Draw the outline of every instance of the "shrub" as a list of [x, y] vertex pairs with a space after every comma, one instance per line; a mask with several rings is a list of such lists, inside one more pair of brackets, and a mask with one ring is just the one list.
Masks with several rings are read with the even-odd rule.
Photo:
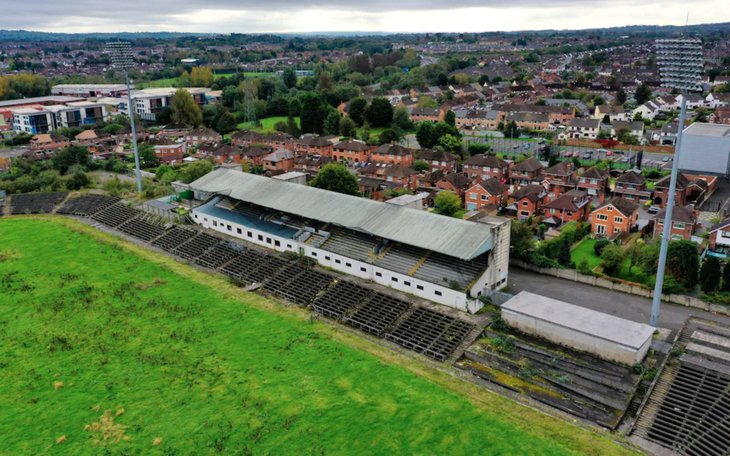
[[601, 256], [602, 252], [603, 252], [604, 248], [610, 244], [610, 241], [606, 239], [599, 239], [594, 245], [594, 252], [595, 252], [597, 256]]
[[581, 260], [577, 266], [577, 270], [579, 273], [588, 275], [592, 274], [592, 271], [589, 264], [587, 259], [585, 257], [581, 259]]

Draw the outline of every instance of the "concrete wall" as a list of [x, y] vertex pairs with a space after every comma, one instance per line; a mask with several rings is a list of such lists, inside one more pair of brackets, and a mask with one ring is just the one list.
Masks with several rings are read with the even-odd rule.
[[[510, 259], [511, 266], [542, 274], [586, 284], [597, 287], [625, 293], [651, 299], [653, 295], [653, 290], [640, 285], [622, 281], [618, 279], [613, 279], [581, 274], [572, 269], [544, 268], [516, 259]], [[664, 294], [661, 300], [671, 303], [703, 310], [730, 316], [730, 307], [722, 305], [711, 304], [701, 299], [685, 295], [668, 294]]]
[[558, 344], [594, 354], [606, 359], [630, 365], [640, 362], [643, 358], [651, 343], [651, 338], [647, 338], [641, 348], [637, 350], [585, 333], [568, 328], [527, 315], [503, 309], [502, 314], [503, 319], [513, 327], [525, 333], [546, 339]]

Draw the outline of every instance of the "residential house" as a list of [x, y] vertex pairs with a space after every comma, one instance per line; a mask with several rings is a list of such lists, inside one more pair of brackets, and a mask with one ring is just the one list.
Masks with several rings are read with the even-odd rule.
[[631, 119], [635, 119], [637, 114], [640, 114], [642, 119], [652, 120], [662, 111], [663, 107], [658, 100], [651, 100], [639, 106], [632, 111], [631, 115]]
[[484, 207], [492, 205], [498, 208], [507, 204], [508, 198], [508, 187], [500, 182], [496, 179], [488, 179], [484, 181], [479, 181], [467, 190], [465, 195], [466, 209], [473, 210], [480, 209]]
[[30, 141], [30, 151], [45, 150], [59, 150], [70, 146], [70, 140], [62, 135], [54, 132], [36, 135]]
[[452, 173], [446, 175], [436, 182], [435, 187], [442, 191], [449, 191], [461, 197], [463, 197], [465, 193], [472, 185], [472, 179], [460, 173]]
[[[690, 240], [696, 229], [698, 213], [691, 204], [686, 206], [676, 205], [672, 211], [672, 224], [670, 232], [670, 239], [675, 240]], [[654, 225], [653, 237], [656, 239], [662, 239], [666, 209], [663, 209], [653, 217]]]
[[[112, 136], [118, 144], [126, 144], [132, 141], [132, 130], [131, 125], [127, 125], [122, 127], [114, 134]], [[150, 134], [146, 128], [140, 124], [135, 125], [135, 130], [138, 142], [142, 142], [150, 140]]]
[[186, 148], [191, 148], [199, 145], [205, 142], [220, 142], [222, 138], [220, 134], [219, 134], [213, 130], [205, 128], [196, 128], [185, 132], [185, 138]]
[[301, 156], [296, 162], [295, 165], [294, 170], [301, 171], [310, 172], [310, 174], [315, 174], [324, 166], [329, 163], [333, 162], [332, 158], [323, 155], [317, 154], [309, 154]]
[[262, 163], [265, 168], [272, 171], [288, 171], [294, 168], [294, 154], [290, 149], [280, 148], [262, 158]]
[[370, 161], [370, 153], [373, 149], [373, 147], [361, 141], [351, 140], [345, 140], [337, 143], [333, 145], [332, 157], [335, 161], [345, 163], [352, 165], [358, 163], [366, 163]]
[[590, 197], [599, 197], [599, 204], [603, 204], [605, 199], [605, 194], [609, 191], [610, 173], [608, 169], [600, 169], [596, 167], [592, 167], [581, 174], [577, 176], [577, 185], [578, 189], [586, 191]]
[[616, 179], [615, 185], [613, 191], [614, 195], [635, 202], [644, 202], [652, 199], [652, 191], [647, 188], [647, 178], [638, 172], [628, 171]]
[[447, 173], [456, 172], [458, 164], [458, 156], [437, 148], [432, 149], [423, 149], [416, 154], [414, 158], [417, 160], [421, 160], [426, 161], [429, 165], [429, 172], [432, 172], [436, 170], [441, 170]]
[[730, 256], [730, 217], [726, 217], [718, 224], [711, 227], [709, 231], [709, 249], [708, 253], [711, 255], [727, 258]]
[[412, 107], [409, 112], [411, 120], [416, 123], [427, 121], [433, 122], [435, 123], [443, 119], [445, 114], [440, 110], [433, 108], [428, 108]]
[[572, 119], [569, 124], [565, 132], [565, 137], [569, 139], [582, 139], [593, 140], [597, 138], [600, 131], [601, 119]]
[[707, 118], [709, 123], [721, 124], [730, 125], [730, 107], [722, 107], [715, 110], [715, 112], [708, 114]]
[[466, 174], [473, 179], [477, 180], [496, 179], [503, 183], [509, 176], [509, 162], [499, 158], [495, 155], [489, 154], [477, 154], [464, 161], [463, 164], [462, 172]]
[[500, 113], [496, 111], [476, 110], [458, 109], [455, 111], [455, 120], [457, 129], [470, 130], [497, 130], [500, 120]]
[[661, 145], [674, 145], [676, 142], [678, 131], [678, 124], [670, 122], [663, 125], [660, 130], [660, 135], [659, 140]]
[[416, 185], [415, 171], [398, 163], [392, 164], [373, 162], [357, 170], [359, 175], [366, 177], [381, 179], [387, 183], [396, 183], [403, 187], [415, 191]]
[[[211, 155], [213, 156], [215, 163], [219, 164], [230, 163], [241, 163], [241, 152], [239, 149], [231, 147], [232, 146], [222, 145], [213, 150]], [[211, 144], [209, 143], [203, 143], [206, 144]], [[200, 151], [200, 147], [198, 150]]]
[[711, 109], [716, 109], [720, 107], [726, 107], [730, 106], [730, 93], [714, 93], [710, 92], [705, 99], [707, 107]]
[[629, 232], [637, 225], [639, 205], [631, 201], [617, 197], [610, 200], [593, 210], [591, 218], [592, 231], [596, 234], [603, 236], [614, 237], [622, 232]]
[[399, 145], [390, 143], [386, 143], [378, 147], [371, 151], [370, 159], [373, 161], [392, 164], [397, 163], [407, 167], [411, 166], [413, 162], [413, 154], [411, 150]]
[[540, 215], [542, 207], [547, 195], [546, 190], [541, 185], [529, 184], [521, 187], [516, 191], [512, 193], [509, 197], [510, 204], [505, 208], [505, 216], [514, 217], [522, 220]]
[[168, 165], [172, 165], [182, 163], [184, 151], [184, 142], [165, 137], [150, 139], [147, 143], [153, 146], [156, 155], [160, 161], [161, 164]]
[[[705, 99], [703, 98], [701, 94], [695, 93], [689, 93], [687, 97], [687, 103], [686, 105], [687, 109], [692, 110], [700, 107], [704, 107], [705, 103]], [[678, 106], [681, 106], [682, 101], [684, 97], [683, 93], [676, 96]]]
[[552, 192], [556, 198], [557, 197], [567, 192], [575, 189], [577, 182], [575, 178], [576, 174], [575, 166], [571, 160], [564, 160], [549, 168], [543, 170], [543, 184], [549, 192]]
[[[704, 176], [679, 173], [677, 177], [675, 199], [675, 204], [683, 206], [691, 203], [697, 205], [701, 204], [715, 189], [717, 181], [717, 177], [713, 176]], [[671, 175], [668, 175], [658, 181], [654, 187], [654, 204], [661, 207], [665, 207], [668, 200]]]
[[231, 145], [235, 147], [243, 147], [248, 146], [255, 143], [263, 143], [265, 137], [261, 134], [253, 131], [243, 130], [234, 132], [231, 136]]
[[530, 157], [512, 167], [510, 175], [510, 182], [516, 189], [522, 186], [541, 182], [543, 166], [538, 160], [533, 157]]
[[85, 130], [76, 136], [74, 142], [76, 144], [86, 148], [92, 154], [97, 155], [108, 150], [110, 146], [114, 144], [114, 140], [111, 134], [102, 129], [98, 129], [94, 130]]
[[555, 222], [558, 222], [556, 226], [571, 221], [582, 222], [586, 221], [590, 210], [590, 198], [586, 191], [580, 190], [571, 190], [553, 200], [548, 202], [543, 205], [543, 212], [546, 217], [553, 218]]
[[641, 139], [644, 134], [644, 123], [640, 121], [633, 121], [629, 122], [623, 121], [612, 121], [611, 128], [611, 135], [618, 139], [618, 132], [622, 130], [628, 130], [629, 133], [637, 139]]
[[528, 128], [532, 130], [547, 131], [550, 129], [550, 115], [541, 113], [519, 112], [513, 112], [508, 115], [505, 122], [515, 122], [519, 128]]
[[249, 146], [239, 147], [240, 153], [241, 159], [240, 157], [241, 163], [247, 164], [251, 166], [263, 166], [263, 157], [269, 154], [267, 150], [259, 147], [247, 145]]
[[607, 114], [612, 122], [615, 121], [628, 121], [628, 114], [622, 105], [600, 105], [595, 107], [593, 118], [594, 119], [602, 120]]
[[298, 144], [298, 140], [289, 134], [285, 133], [276, 133], [268, 136], [263, 141], [266, 146], [273, 150], [286, 149], [293, 151], [297, 148]]
[[326, 157], [331, 157], [333, 148], [332, 142], [320, 136], [306, 136], [298, 141], [302, 147], [301, 146], [300, 152], [308, 155], [320, 155]]
[[179, 138], [185, 136], [188, 131], [192, 130], [192, 127], [186, 124], [182, 123], [172, 122], [162, 127], [155, 137]]

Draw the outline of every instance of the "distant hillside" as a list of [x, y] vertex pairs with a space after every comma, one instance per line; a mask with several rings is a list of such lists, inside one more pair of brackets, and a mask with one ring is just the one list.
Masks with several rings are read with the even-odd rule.
[[129, 39], [154, 38], [162, 39], [189, 36], [214, 36], [218, 34], [204, 33], [164, 32], [133, 32], [111, 33], [57, 33], [21, 30], [0, 30], [0, 41], [75, 41], [89, 39], [98, 39], [121, 38]]

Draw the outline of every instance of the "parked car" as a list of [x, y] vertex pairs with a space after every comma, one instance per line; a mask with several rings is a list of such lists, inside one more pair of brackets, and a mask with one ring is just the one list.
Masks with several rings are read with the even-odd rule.
[[514, 144], [513, 149], [515, 149], [515, 150], [519, 148], [519, 146], [517, 145], [515, 145]]
[[608, 157], [608, 156], [612, 156], [613, 154], [613, 152], [609, 150], [610, 151], [607, 151], [605, 155]]
[[566, 152], [565, 155], [566, 158], [569, 158], [573, 156], [573, 152]]
[[663, 162], [665, 162], [665, 163], [670, 161], [670, 157], [665, 156], [664, 158], [663, 156]]
[[530, 146], [529, 144], [525, 144], [524, 149], [527, 150], [531, 147]]
[[650, 214], [654, 214], [658, 213], [661, 209], [661, 207], [657, 206], [652, 206], [650, 207], [649, 207], [648, 211]]
[[627, 157], [625, 157], [620, 160], [621, 163], [627, 163], [629, 162], [629, 158]]
[[588, 151], [590, 152], [586, 152], [583, 156], [584, 159], [591, 159], [592, 157], [592, 152]]

